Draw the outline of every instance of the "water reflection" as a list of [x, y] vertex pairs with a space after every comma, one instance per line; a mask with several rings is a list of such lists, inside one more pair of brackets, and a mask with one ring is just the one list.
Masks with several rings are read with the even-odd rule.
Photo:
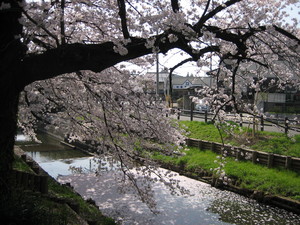
[[202, 225], [211, 224], [239, 224], [243, 225], [250, 224], [257, 224], [261, 225], [266, 224], [300, 224], [300, 216], [283, 210], [258, 203], [255, 201], [227, 191], [223, 191], [213, 188], [209, 185], [183, 176], [177, 176], [180, 180], [182, 186], [190, 190], [191, 196], [182, 196], [172, 195], [168, 189], [161, 183], [156, 183], [152, 186], [154, 191], [154, 197], [157, 202], [157, 209], [160, 214], [153, 214], [145, 204], [137, 198], [136, 193], [132, 192], [120, 192], [120, 185], [117, 181], [120, 174], [116, 172], [119, 164], [107, 158], [95, 158], [87, 155], [81, 152], [62, 145], [56, 140], [48, 136], [39, 136], [43, 144], [36, 144], [22, 141], [22, 149], [39, 163], [41, 167], [45, 170], [52, 176], [59, 179], [62, 183], [69, 182], [73, 185], [76, 191], [86, 198], [90, 198], [94, 199], [103, 213], [113, 218], [123, 224], [198, 224]]
[[44, 146], [40, 145], [38, 146], [23, 146], [22, 148], [27, 154], [33, 158], [39, 163], [53, 161], [65, 159], [67, 160], [71, 160], [75, 158], [79, 158], [86, 157], [89, 155], [74, 149], [69, 148], [61, 149], [57, 149], [50, 146]]
[[16, 143], [31, 157], [45, 170], [53, 177], [56, 178], [60, 175], [68, 175], [72, 173], [72, 167], [81, 168], [87, 168], [84, 172], [92, 171], [96, 165], [93, 163], [93, 157], [92, 157], [85, 153], [76, 149], [73, 149], [67, 146], [63, 145], [57, 140], [48, 135], [42, 133], [37, 135], [37, 137], [42, 143], [36, 143], [32, 141], [27, 137], [23, 135], [17, 135], [16, 139]]
[[16, 139], [17, 142], [27, 142], [31, 140], [29, 137], [23, 134], [18, 134], [15, 139]]
[[60, 144], [58, 140], [44, 133], [41, 133], [36, 136], [42, 143], [37, 143], [32, 141], [27, 137], [23, 135], [17, 135], [16, 139], [16, 143], [32, 158], [51, 176], [55, 178], [62, 175], [69, 175], [73, 173], [89, 173], [102, 171], [115, 170], [118, 168], [118, 163], [112, 160], [107, 157], [98, 158], [92, 156], [77, 149], [73, 149], [65, 145]]
[[230, 195], [230, 198], [226, 197], [224, 198], [214, 199], [210, 205], [207, 209], [208, 211], [219, 214], [222, 221], [229, 222], [235, 224], [251, 225], [256, 224], [274, 225], [275, 224], [282, 225], [291, 224], [300, 224], [300, 216], [282, 209], [258, 203], [254, 200], [234, 195]]
[[183, 187], [187, 188], [191, 191], [191, 195], [172, 195], [168, 189], [163, 184], [158, 182], [153, 185], [154, 195], [157, 205], [158, 214], [153, 214], [142, 201], [139, 200], [134, 192], [128, 192], [124, 193], [120, 192], [120, 185], [117, 181], [120, 174], [110, 172], [106, 172], [97, 177], [95, 174], [79, 174], [59, 177], [59, 181], [63, 183], [68, 182], [72, 184], [77, 192], [86, 198], [90, 198], [94, 199], [102, 212], [118, 221], [122, 224], [163, 224], [173, 224], [184, 225], [197, 224], [201, 225], [212, 224], [238, 224], [242, 225], [287, 224], [300, 224], [300, 216], [280, 209], [260, 204], [255, 201], [227, 191], [223, 191], [213, 188], [209, 185], [183, 176], [177, 176]]
[[117, 182], [122, 176], [122, 174], [107, 172], [97, 176], [94, 174], [77, 174], [58, 178], [61, 183], [70, 182], [74, 187], [76, 191], [86, 198], [91, 198], [95, 200], [101, 211], [106, 215], [112, 217], [121, 224], [131, 225], [138, 224], [159, 224], [163, 225], [176, 224], [199, 224], [204, 225], [213, 224], [217, 225], [226, 224], [231, 224], [219, 220], [219, 214], [207, 211], [206, 209], [210, 201], [208, 193], [210, 192], [210, 186], [204, 183], [198, 182], [194, 182], [192, 179], [181, 177], [183, 182], [186, 187], [192, 187], [195, 191], [192, 196], [183, 195], [179, 196], [171, 194], [169, 190], [161, 183], [155, 183], [152, 187], [154, 191], [154, 197], [157, 203], [157, 208], [158, 214], [153, 214], [149, 209], [146, 204], [139, 199], [134, 191], [120, 192], [121, 188], [121, 184]]

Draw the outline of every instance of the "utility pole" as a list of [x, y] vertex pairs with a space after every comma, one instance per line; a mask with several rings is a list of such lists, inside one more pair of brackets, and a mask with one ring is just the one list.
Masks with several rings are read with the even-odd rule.
[[159, 100], [159, 55], [157, 54], [159, 54], [157, 51], [156, 56], [156, 100]]

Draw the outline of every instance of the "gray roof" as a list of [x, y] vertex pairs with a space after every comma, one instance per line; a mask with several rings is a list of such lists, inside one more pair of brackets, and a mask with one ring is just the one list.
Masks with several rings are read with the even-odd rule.
[[188, 81], [194, 86], [210, 86], [214, 84], [215, 83], [215, 79], [210, 77], [173, 77], [172, 81], [172, 85], [183, 85]]
[[[159, 72], [159, 82], [164, 82], [169, 76], [169, 72], [167, 70], [163, 70]], [[148, 77], [150, 75], [155, 81], [156, 79], [156, 72], [147, 72]], [[176, 74], [172, 74], [173, 79], [175, 77], [181, 77], [181, 76]]]

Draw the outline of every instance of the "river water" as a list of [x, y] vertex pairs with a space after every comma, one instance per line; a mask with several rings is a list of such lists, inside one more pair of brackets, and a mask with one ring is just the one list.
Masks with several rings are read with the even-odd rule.
[[[99, 166], [92, 157], [81, 152], [62, 145], [57, 141], [46, 135], [39, 136], [43, 143], [39, 144], [31, 143], [25, 140], [18, 142], [23, 150], [36, 161], [40, 164], [40, 166], [61, 183], [71, 183], [75, 190], [85, 198], [92, 198], [96, 203], [104, 214], [113, 218], [121, 224], [154, 224], [152, 225], [169, 224], [194, 224], [239, 224], [244, 225], [249, 224], [257, 224], [261, 225], [265, 224], [300, 225], [300, 216], [278, 208], [258, 203], [255, 201], [233, 193], [216, 189], [207, 184], [182, 176], [176, 176], [182, 186], [190, 191], [190, 195], [173, 195], [163, 184], [158, 182], [152, 185], [154, 191], [154, 195], [157, 205], [155, 214], [138, 198], [134, 192], [120, 192], [121, 188], [120, 184], [116, 181], [121, 175], [110, 168], [108, 163], [103, 159]], [[96, 169], [101, 170], [96, 175], [93, 171]], [[69, 169], [72, 167], [80, 168], [79, 170]]]

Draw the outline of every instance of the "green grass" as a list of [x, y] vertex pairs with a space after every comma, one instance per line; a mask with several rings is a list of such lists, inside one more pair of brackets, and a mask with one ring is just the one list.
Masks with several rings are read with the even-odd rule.
[[160, 153], [156, 153], [152, 156], [155, 160], [159, 160], [164, 162], [171, 163], [177, 165], [183, 164], [185, 165], [187, 169], [191, 169], [200, 168], [207, 170], [210, 170], [210, 168], [214, 168], [218, 165], [213, 161], [216, 160], [217, 155], [214, 153], [210, 151], [199, 151], [199, 150], [195, 148], [191, 148], [187, 151], [184, 151], [185, 155], [184, 156], [176, 157], [161, 155]]
[[[268, 138], [264, 140], [260, 140], [255, 144], [251, 145], [251, 149], [258, 150], [267, 152], [271, 152], [276, 154], [287, 155], [296, 157], [300, 157], [300, 135], [295, 135], [294, 140], [290, 138], [289, 138], [282, 134], [278, 134], [278, 135], [271, 133]], [[268, 136], [268, 132], [261, 132], [261, 136], [266, 135], [264, 136]]]
[[[262, 131], [255, 132], [255, 136], [252, 136], [252, 129], [242, 128], [242, 131], [235, 127], [233, 136], [221, 130], [221, 134], [225, 143], [230, 144], [237, 146], [245, 146], [254, 150], [268, 152], [276, 154], [292, 156], [293, 157], [300, 157], [300, 135], [296, 135], [292, 138], [287, 137], [286, 135], [282, 133]], [[188, 133], [188, 137], [198, 139], [216, 142], [221, 143], [222, 141], [220, 134], [218, 130], [213, 124], [196, 121], [180, 121], [180, 125], [186, 129]], [[226, 126], [225, 129], [229, 129]]]
[[[282, 169], [269, 168], [249, 162], [237, 161], [231, 158], [226, 158], [226, 163], [224, 168], [227, 176], [232, 178], [240, 183], [240, 187], [263, 191], [267, 193], [288, 197], [296, 200], [300, 200], [300, 175], [295, 172]], [[176, 165], [184, 164], [186, 169], [203, 169], [209, 171], [219, 166], [215, 161], [218, 155], [208, 150], [206, 151], [202, 151], [196, 148], [190, 148], [190, 151], [184, 151], [185, 155], [177, 157], [163, 156], [158, 153], [154, 154], [154, 159], [161, 160], [164, 162], [174, 163]]]
[[24, 162], [21, 158], [15, 155], [14, 158], [13, 169], [20, 171], [31, 173], [34, 173], [30, 167], [25, 163]]
[[266, 167], [261, 165], [253, 164], [250, 162], [236, 162], [231, 159], [226, 165], [225, 168], [226, 174], [231, 177], [233, 177], [241, 181], [240, 186], [244, 188], [260, 190], [269, 193], [289, 197], [300, 201], [300, 177], [298, 173], [290, 171], [284, 169], [272, 168], [270, 169]]
[[[209, 123], [194, 121], [179, 121], [180, 125], [188, 132], [188, 137], [198, 139], [210, 141], [221, 142], [221, 137], [218, 131], [218, 130], [213, 124]], [[227, 136], [225, 132], [222, 132], [222, 136], [223, 135]]]

